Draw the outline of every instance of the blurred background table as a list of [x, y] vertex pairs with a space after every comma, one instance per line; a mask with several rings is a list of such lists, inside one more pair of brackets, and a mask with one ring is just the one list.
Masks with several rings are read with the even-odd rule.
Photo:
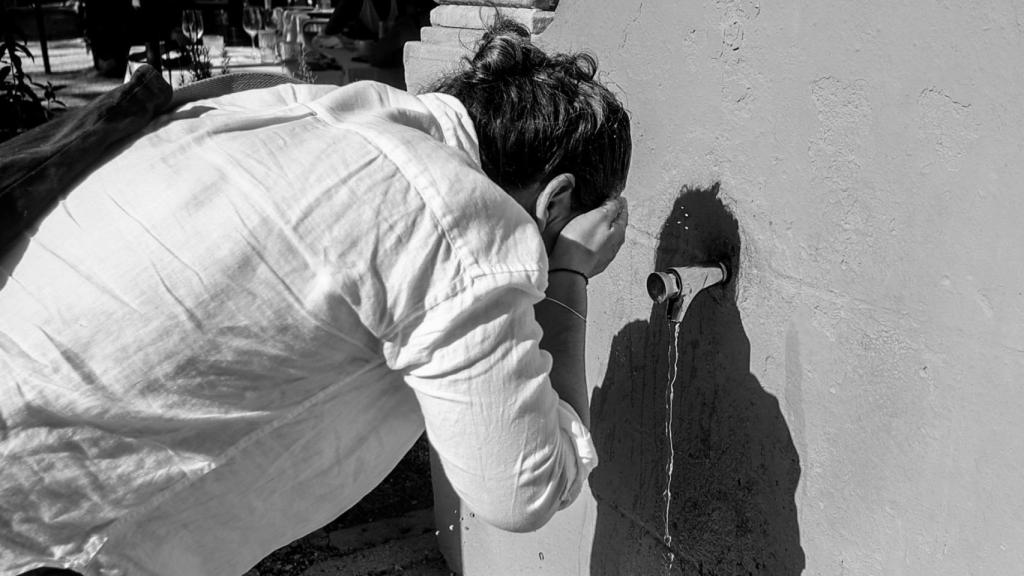
[[[342, 85], [361, 80], [373, 80], [404, 89], [404, 76], [402, 68], [389, 68], [373, 66], [366, 59], [365, 53], [354, 46], [346, 46], [340, 41], [323, 41], [332, 37], [314, 38], [314, 50], [307, 58], [307, 64], [313, 68], [309, 71], [315, 78], [315, 83], [320, 84]], [[285, 61], [264, 61], [258, 49], [254, 52], [251, 46], [225, 46], [220, 54], [215, 54], [211, 51], [210, 60], [213, 76], [230, 73], [257, 72], [281, 74], [302, 79], [299, 60]], [[179, 65], [179, 54], [172, 50], [164, 60], [163, 75], [175, 89], [194, 81], [188, 66]], [[144, 62], [130, 57], [125, 80]], [[145, 54], [145, 46], [133, 46], [132, 55]]]

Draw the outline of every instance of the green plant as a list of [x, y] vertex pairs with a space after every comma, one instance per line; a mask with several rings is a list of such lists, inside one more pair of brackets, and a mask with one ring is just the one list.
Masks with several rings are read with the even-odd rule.
[[[66, 107], [64, 103], [57, 98], [56, 93], [63, 86], [54, 86], [49, 80], [45, 85], [33, 81], [29, 75], [24, 72], [22, 65], [22, 55], [35, 59], [24, 40], [24, 34], [17, 28], [13, 18], [8, 16], [3, 0], [0, 0], [0, 23], [2, 35], [0, 39], [0, 141], [4, 141], [43, 123], [52, 117], [54, 104]], [[43, 98], [36, 93], [32, 86], [43, 89]]]
[[312, 84], [316, 83], [317, 77], [310, 67], [308, 61], [308, 56], [313, 52], [303, 47], [300, 51], [298, 57], [298, 66], [295, 74], [296, 78], [305, 83]]
[[212, 77], [212, 64], [209, 55], [209, 49], [200, 43], [193, 43], [184, 45], [182, 50], [188, 63], [190, 76], [192, 82]]

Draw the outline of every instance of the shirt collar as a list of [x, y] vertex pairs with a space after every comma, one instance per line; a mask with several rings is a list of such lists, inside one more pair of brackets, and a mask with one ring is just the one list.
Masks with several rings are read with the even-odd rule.
[[465, 107], [459, 100], [452, 96], [440, 93], [430, 93], [417, 96], [422, 104], [427, 107], [440, 126], [444, 142], [449, 145], [465, 152], [474, 162], [477, 166], [481, 166], [478, 137], [471, 119]]

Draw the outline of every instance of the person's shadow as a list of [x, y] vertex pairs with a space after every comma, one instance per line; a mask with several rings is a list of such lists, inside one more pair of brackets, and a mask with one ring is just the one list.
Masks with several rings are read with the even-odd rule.
[[[799, 457], [776, 398], [764, 390], [750, 371], [750, 347], [735, 300], [736, 276], [741, 273], [739, 224], [719, 198], [719, 185], [704, 189], [684, 188], [662, 227], [655, 269], [725, 262], [731, 275], [725, 284], [707, 288], [695, 297], [678, 330], [668, 322], [665, 304], [654, 305], [649, 322], [633, 321], [614, 337], [605, 380], [594, 392], [591, 409], [592, 431], [600, 461], [589, 482], [599, 506], [591, 560], [591, 576], [677, 574], [798, 576], [805, 566], [794, 496], [800, 476]], [[671, 447], [666, 428], [670, 388], [672, 396]], [[673, 456], [671, 480], [668, 484], [670, 452]]]

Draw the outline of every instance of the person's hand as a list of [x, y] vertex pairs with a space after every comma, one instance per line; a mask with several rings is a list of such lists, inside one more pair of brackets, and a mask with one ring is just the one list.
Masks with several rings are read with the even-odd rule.
[[575, 217], [562, 229], [549, 258], [549, 269], [565, 268], [579, 271], [590, 278], [603, 272], [617, 254], [625, 239], [625, 234], [628, 221], [628, 209], [627, 200], [622, 196], [608, 200], [600, 207]]

